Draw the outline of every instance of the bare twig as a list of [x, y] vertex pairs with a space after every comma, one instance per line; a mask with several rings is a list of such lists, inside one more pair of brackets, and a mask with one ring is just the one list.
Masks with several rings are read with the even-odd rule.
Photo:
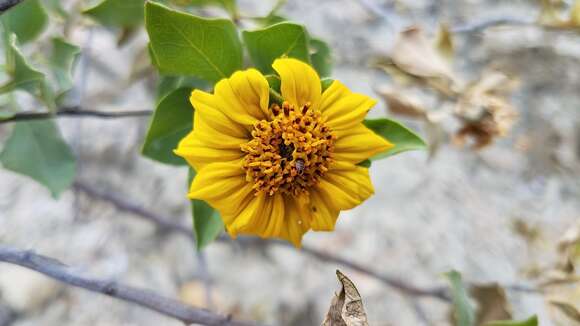
[[[440, 287], [422, 288], [408, 283], [396, 277], [382, 274], [363, 266], [348, 260], [320, 250], [303, 245], [300, 252], [313, 256], [324, 262], [329, 262], [343, 266], [376, 279], [393, 288], [406, 294], [421, 297], [429, 297], [438, 299], [450, 303], [450, 299], [444, 286]], [[120, 210], [153, 222], [159, 227], [164, 230], [179, 233], [193, 240], [195, 239], [191, 229], [181, 224], [171, 221], [169, 218], [158, 215], [145, 209], [140, 206], [118, 197], [110, 192], [106, 193], [98, 191], [90, 186], [80, 181], [76, 181], [73, 186], [91, 197], [108, 202]], [[267, 241], [258, 239], [238, 237], [238, 241], [247, 242], [262, 242], [272, 245], [276, 245], [289, 248], [294, 248], [286, 242], [278, 241]], [[226, 236], [220, 236], [217, 240], [221, 242], [230, 241]]]
[[452, 27], [451, 30], [454, 33], [471, 33], [481, 31], [492, 27], [503, 26], [527, 26], [534, 25], [535, 21], [532, 19], [526, 19], [514, 17], [497, 17], [495, 18], [485, 19], [478, 21], [469, 23], [462, 25]]
[[0, 14], [1, 14], [23, 1], [24, 0], [4, 0], [0, 1]]
[[126, 285], [113, 281], [83, 276], [78, 274], [71, 268], [52, 258], [36, 254], [32, 252], [8, 247], [0, 246], [0, 261], [18, 265], [38, 272], [66, 284], [102, 294], [135, 304], [181, 321], [187, 324], [197, 323], [203, 325], [246, 326], [256, 325], [255, 323], [232, 320], [229, 316], [219, 315], [204, 309], [192, 307], [176, 300], [164, 297], [151, 291]]
[[103, 111], [83, 110], [76, 106], [72, 107], [62, 108], [55, 113], [47, 112], [25, 112], [17, 113], [13, 116], [4, 120], [0, 120], [0, 124], [5, 123], [12, 122], [33, 120], [50, 119], [57, 117], [90, 117], [108, 119], [114, 118], [137, 117], [149, 116], [154, 112], [151, 110], [135, 110], [113, 111]]

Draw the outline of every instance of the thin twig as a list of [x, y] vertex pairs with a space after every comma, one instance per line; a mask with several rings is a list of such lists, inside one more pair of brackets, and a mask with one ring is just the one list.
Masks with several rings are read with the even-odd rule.
[[[429, 297], [438, 299], [446, 302], [450, 302], [450, 298], [445, 287], [422, 288], [408, 283], [396, 277], [382, 274], [366, 267], [348, 260], [320, 250], [303, 245], [299, 252], [304, 253], [317, 258], [322, 261], [341, 265], [350, 269], [374, 278], [393, 288], [406, 294], [421, 297]], [[195, 240], [192, 230], [184, 225], [174, 222], [170, 219], [151, 212], [138, 205], [116, 196], [110, 192], [101, 192], [86, 184], [80, 181], [76, 181], [72, 187], [85, 193], [90, 197], [108, 202], [117, 208], [118, 210], [130, 213], [136, 216], [153, 222], [159, 227], [164, 230], [179, 233], [193, 240]], [[278, 241], [266, 241], [258, 239], [238, 237], [238, 241], [246, 242], [262, 242], [271, 245], [276, 245], [289, 248], [294, 248], [286, 242]], [[226, 242], [230, 240], [224, 236], [220, 236], [217, 240], [221, 242]]]
[[78, 274], [71, 268], [52, 258], [40, 255], [30, 251], [0, 246], [0, 261], [18, 265], [38, 272], [66, 284], [102, 294], [138, 305], [189, 324], [197, 323], [204, 325], [243, 326], [250, 326], [257, 325], [256, 323], [236, 321], [227, 316], [217, 314], [204, 309], [192, 307], [174, 299], [164, 297], [149, 290], [134, 287], [108, 280], [83, 276]]
[[505, 26], [524, 26], [535, 25], [535, 21], [531, 19], [526, 19], [514, 17], [497, 17], [495, 18], [485, 19], [478, 21], [464, 24], [464, 25], [455, 26], [451, 28], [451, 32], [456, 33], [471, 33], [481, 31], [492, 27]]
[[23, 1], [24, 0], [4, 0], [0, 1], [0, 14], [1, 14]]
[[0, 124], [11, 122], [35, 120], [50, 119], [58, 117], [90, 117], [108, 119], [114, 118], [137, 117], [149, 116], [154, 112], [151, 110], [135, 110], [113, 111], [105, 111], [83, 110], [76, 106], [72, 107], [62, 108], [55, 113], [47, 112], [23, 112], [17, 113], [13, 116], [4, 120], [0, 120]]

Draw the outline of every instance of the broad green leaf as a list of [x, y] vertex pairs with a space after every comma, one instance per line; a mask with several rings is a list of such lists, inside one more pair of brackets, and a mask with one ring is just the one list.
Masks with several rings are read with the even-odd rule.
[[528, 319], [523, 321], [496, 321], [489, 323], [488, 323], [483, 326], [538, 326], [538, 320], [537, 316], [533, 316]]
[[47, 25], [48, 21], [48, 16], [44, 8], [39, 0], [26, 0], [11, 8], [0, 16], [0, 20], [2, 23], [7, 34], [12, 33], [17, 35], [19, 42], [23, 43], [23, 44], [34, 40], [40, 35]]
[[30, 66], [24, 57], [24, 56], [17, 44], [17, 38], [15, 34], [12, 34], [9, 39], [9, 43], [6, 52], [6, 71], [10, 78], [8, 82], [0, 87], [0, 95], [17, 89], [22, 89], [27, 91], [33, 93], [38, 89], [43, 82], [45, 78], [44, 74]]
[[305, 62], [310, 63], [310, 59], [308, 45], [309, 38], [304, 26], [288, 22], [282, 22], [263, 29], [252, 31], [243, 31], [243, 39], [252, 60], [256, 67], [264, 73], [273, 73], [274, 71], [271, 66], [275, 59], [282, 57], [289, 57], [298, 59]]
[[79, 54], [80, 54], [80, 48], [73, 44], [66, 42], [63, 38], [57, 37], [52, 39], [52, 52], [49, 58], [49, 62], [58, 87], [58, 93], [61, 94], [71, 89], [73, 85], [72, 74], [73, 69]]
[[[198, 250], [201, 250], [216, 239], [224, 229], [224, 225], [220, 216], [220, 214], [204, 201], [198, 200], [191, 200], [192, 213], [194, 230], [196, 237], [196, 245]], [[191, 168], [189, 171], [189, 181], [190, 185], [196, 173]]]
[[99, 23], [105, 26], [118, 27], [132, 27], [141, 24], [143, 20], [143, 14], [144, 0], [104, 0], [92, 7], [83, 11], [83, 14], [90, 16]]
[[205, 81], [201, 80], [194, 77], [170, 76], [160, 76], [157, 86], [157, 90], [156, 95], [157, 101], [161, 101], [164, 97], [178, 88], [188, 88], [191, 90], [195, 88], [202, 90], [208, 90], [211, 86]]
[[371, 160], [376, 160], [384, 158], [407, 151], [416, 150], [425, 150], [427, 147], [424, 141], [415, 133], [397, 121], [385, 118], [381, 118], [379, 119], [368, 119], [364, 121], [365, 125], [376, 133], [395, 145], [394, 147], [371, 158]]
[[223, 8], [234, 17], [237, 16], [237, 12], [238, 12], [236, 0], [173, 0], [172, 2], [177, 5], [182, 6], [218, 6]]
[[311, 52], [310, 56], [313, 67], [316, 69], [320, 76], [330, 76], [332, 71], [332, 59], [331, 52], [330, 48], [327, 43], [319, 39], [313, 38], [309, 42]]
[[187, 163], [184, 160], [173, 153], [173, 150], [177, 148], [178, 142], [192, 130], [193, 118], [193, 109], [189, 101], [191, 92], [191, 88], [179, 88], [165, 96], [159, 103], [152, 118], [151, 123], [142, 150], [143, 155], [160, 162], [173, 165], [183, 165]]
[[233, 72], [242, 68], [242, 50], [240, 41], [238, 37], [236, 28], [230, 20], [222, 19], [207, 19], [172, 10], [162, 5], [147, 1], [145, 13], [146, 26], [150, 39], [151, 47], [159, 69], [162, 74], [185, 75], [193, 76], [213, 82], [229, 77]]
[[75, 175], [76, 165], [75, 158], [68, 145], [62, 138], [54, 120], [36, 120], [38, 121], [17, 122], [0, 155], [0, 161], [6, 169], [28, 176], [47, 187], [55, 198], [72, 184]]
[[461, 274], [456, 271], [452, 271], [445, 274], [449, 281], [451, 286], [451, 292], [453, 300], [456, 321], [458, 326], [475, 326], [475, 312], [474, 308], [470, 302], [468, 294], [462, 280]]
[[289, 19], [283, 16], [282, 16], [275, 14], [271, 14], [263, 17], [255, 17], [251, 19], [253, 20], [261, 26], [264, 27], [270, 26], [278, 23], [287, 22]]

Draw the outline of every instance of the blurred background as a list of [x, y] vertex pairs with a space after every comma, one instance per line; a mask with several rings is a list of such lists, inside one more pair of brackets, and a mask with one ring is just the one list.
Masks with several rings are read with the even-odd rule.
[[[407, 91], [428, 110], [442, 109], [441, 98], [429, 91], [400, 85], [376, 63], [393, 53], [400, 31], [412, 25], [420, 25], [428, 40], [436, 37], [441, 23], [448, 24], [454, 44], [453, 75], [464, 81], [477, 80], [490, 66], [518, 82], [506, 99], [518, 114], [512, 129], [481, 150], [459, 145], [453, 134], [461, 126], [459, 120], [446, 118], [435, 128], [422, 120], [395, 115], [429, 141], [440, 143], [436, 152], [411, 152], [373, 163], [371, 175], [377, 194], [352, 211], [342, 213], [334, 233], [307, 233], [304, 245], [338, 256], [416, 286], [428, 288], [447, 286], [443, 273], [456, 268], [467, 282], [478, 284], [498, 283], [506, 289], [508, 308], [516, 320], [538, 314], [541, 325], [579, 325], [561, 316], [547, 302], [549, 295], [573, 295], [580, 301], [578, 284], [539, 292], [522, 291], [519, 287], [534, 287], [548, 270], [556, 269], [562, 257], [557, 247], [563, 236], [580, 222], [580, 35], [572, 29], [548, 28], [534, 23], [541, 12], [540, 0], [409, 0], [405, 1], [353, 0], [289, 0], [278, 13], [307, 26], [309, 33], [330, 43], [334, 62], [333, 76], [354, 90], [381, 99], [377, 91], [387, 88]], [[139, 286], [226, 314], [276, 325], [320, 325], [334, 293], [340, 289], [334, 271], [339, 268], [357, 284], [371, 325], [449, 325], [450, 305], [435, 298], [408, 295], [368, 275], [289, 247], [231, 241], [215, 242], [198, 254], [191, 239], [181, 234], [160, 231], [155, 225], [78, 189], [67, 191], [56, 201], [45, 188], [20, 175], [0, 169], [0, 242], [53, 256], [84, 273]], [[139, 154], [149, 122], [149, 116], [120, 119], [60, 118], [57, 123], [78, 160], [77, 180], [105, 194], [131, 202], [190, 228], [190, 204], [186, 197], [187, 168], [164, 166]], [[0, 326], [100, 325], [181, 325], [179, 322], [123, 302], [62, 285], [33, 272], [0, 263]], [[83, 48], [74, 76], [73, 100], [87, 108], [105, 110], [154, 108], [155, 78], [143, 49], [149, 39], [142, 29], [122, 46], [117, 46], [118, 32], [94, 24], [88, 19], [71, 29], [70, 39]], [[250, 16], [266, 15], [276, 1], [239, 0], [240, 13]], [[370, 113], [372, 117], [392, 115], [382, 100]], [[68, 11], [89, 6], [82, 1], [63, 1]], [[10, 135], [10, 124], [0, 125], [0, 144]], [[225, 16], [222, 10], [209, 8], [201, 13], [208, 16]], [[242, 18], [241, 26], [254, 27]], [[498, 18], [512, 23], [496, 24]], [[473, 26], [488, 21], [491, 25]]]

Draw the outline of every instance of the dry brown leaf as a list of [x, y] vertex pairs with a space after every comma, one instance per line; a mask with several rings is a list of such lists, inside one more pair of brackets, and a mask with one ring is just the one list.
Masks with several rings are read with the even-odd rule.
[[335, 295], [332, 300], [329, 310], [321, 326], [368, 326], [367, 317], [363, 306], [361, 297], [353, 282], [338, 270], [335, 272], [342, 286], [340, 293]]
[[556, 28], [571, 29], [580, 27], [580, 0], [576, 0], [570, 9], [568, 17], [564, 18], [560, 13], [559, 7], [561, 6], [561, 3], [557, 3], [553, 1], [547, 0], [542, 0], [542, 8], [538, 19], [538, 23], [547, 27]]
[[440, 24], [439, 28], [435, 42], [435, 47], [441, 56], [445, 58], [449, 61], [453, 59], [455, 51], [454, 44], [451, 32], [447, 24]]
[[483, 74], [480, 79], [468, 86], [457, 103], [455, 113], [463, 122], [463, 126], [457, 133], [453, 139], [456, 144], [461, 146], [465, 145], [468, 137], [474, 139], [474, 148], [479, 149], [484, 147], [492, 143], [496, 137], [505, 137], [511, 129], [518, 115], [516, 111], [507, 100], [506, 96], [515, 86], [515, 82], [503, 73], [495, 71], [491, 71]]
[[580, 310], [577, 308], [572, 304], [568, 302], [556, 300], [550, 300], [549, 303], [554, 306], [556, 307], [569, 318], [573, 321], [579, 323], [580, 323]]
[[390, 58], [395, 66], [405, 74], [418, 78], [446, 96], [450, 96], [456, 94], [457, 84], [457, 79], [451, 68], [450, 64], [439, 52], [432, 42], [427, 39], [420, 27], [414, 26], [402, 31], [398, 36], [394, 44]]
[[405, 95], [400, 91], [388, 88], [382, 88], [375, 91], [387, 102], [388, 109], [391, 113], [407, 117], [425, 119], [426, 117], [426, 111], [423, 107], [418, 100]]
[[488, 285], [483, 285], [473, 286], [470, 290], [472, 298], [477, 302], [478, 308], [476, 318], [476, 325], [483, 325], [489, 322], [499, 320], [512, 320], [511, 310], [508, 303], [504, 289], [496, 284], [490, 284]]

